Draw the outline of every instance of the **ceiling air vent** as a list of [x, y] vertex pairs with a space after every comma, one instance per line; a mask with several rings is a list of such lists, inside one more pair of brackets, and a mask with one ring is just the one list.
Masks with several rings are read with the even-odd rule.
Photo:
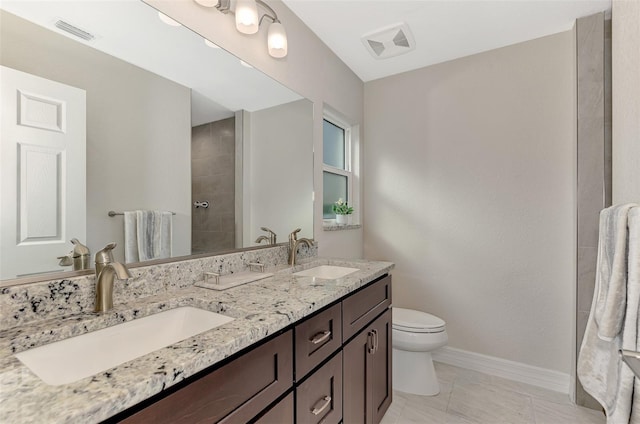
[[400, 23], [366, 34], [362, 37], [362, 41], [366, 48], [373, 57], [377, 59], [383, 59], [407, 53], [415, 49], [415, 42], [409, 27], [406, 23]]
[[62, 20], [57, 20], [54, 25], [58, 28], [66, 32], [71, 34], [84, 40], [89, 41], [93, 40], [95, 37], [94, 35]]

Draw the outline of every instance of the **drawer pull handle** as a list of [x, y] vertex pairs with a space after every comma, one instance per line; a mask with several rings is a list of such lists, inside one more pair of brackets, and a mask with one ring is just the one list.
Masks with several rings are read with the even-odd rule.
[[[325, 396], [317, 402], [313, 409], [311, 409], [311, 413], [316, 416], [323, 412], [331, 403], [332, 400], [331, 396]], [[325, 402], [319, 408], [315, 406], [320, 402]]]
[[313, 345], [318, 344], [323, 342], [330, 338], [331, 334], [331, 333], [330, 329], [326, 331], [317, 333], [317, 334], [313, 336], [314, 337], [309, 340]]
[[371, 354], [375, 353], [375, 348], [374, 329], [367, 334], [367, 351], [370, 355]]

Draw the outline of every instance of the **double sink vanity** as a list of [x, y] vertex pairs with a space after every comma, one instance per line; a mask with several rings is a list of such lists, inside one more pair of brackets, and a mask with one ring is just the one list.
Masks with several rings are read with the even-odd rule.
[[379, 422], [391, 402], [391, 276], [392, 263], [358, 260], [334, 260], [311, 257], [294, 267], [277, 263], [267, 268], [274, 276], [223, 291], [212, 290], [188, 284], [120, 302], [110, 312], [74, 314], [38, 320], [0, 332], [0, 422], [123, 422], [128, 423], [259, 422], [263, 423], [324, 422]]

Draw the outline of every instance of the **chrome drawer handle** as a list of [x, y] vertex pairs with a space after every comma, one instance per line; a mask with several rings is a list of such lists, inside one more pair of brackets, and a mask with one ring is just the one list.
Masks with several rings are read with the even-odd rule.
[[320, 407], [318, 408], [314, 406], [313, 410], [312, 408], [311, 413], [316, 416], [323, 412], [331, 403], [332, 399], [331, 396], [325, 396], [317, 402], [316, 405], [323, 400], [324, 404]]
[[331, 333], [330, 329], [326, 331], [317, 333], [317, 334], [313, 336], [314, 337], [308, 340], [313, 344], [318, 344], [323, 342], [330, 338], [331, 334]]

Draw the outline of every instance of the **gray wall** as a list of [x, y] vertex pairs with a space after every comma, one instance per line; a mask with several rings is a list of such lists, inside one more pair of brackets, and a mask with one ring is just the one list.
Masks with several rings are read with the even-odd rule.
[[235, 249], [235, 117], [226, 119], [194, 127], [192, 131], [191, 156], [192, 166], [192, 201], [209, 201], [209, 208], [194, 208], [192, 218], [192, 254]]
[[558, 373], [568, 393], [574, 351], [576, 239], [576, 116], [575, 35], [574, 30], [365, 83], [365, 256], [372, 259], [389, 258], [397, 264], [394, 273], [394, 304], [433, 313], [445, 319], [452, 347], [526, 364]]
[[313, 105], [308, 100], [304, 99], [267, 109], [244, 114], [245, 124], [248, 124], [248, 131], [243, 134], [243, 227], [244, 246], [252, 246], [257, 237], [266, 234], [259, 229], [265, 225], [278, 235], [278, 242], [285, 242], [289, 233], [297, 228], [303, 229], [297, 236], [313, 238], [313, 174], [309, 172], [313, 165], [313, 145], [309, 142], [313, 116]]
[[629, 202], [640, 203], [640, 47], [640, 0], [614, 0], [612, 4], [612, 49], [613, 115], [613, 203], [625, 203]]
[[19, 70], [87, 90], [87, 212], [88, 244], [93, 254], [111, 240], [117, 242], [119, 246], [114, 252], [116, 259], [123, 260], [124, 232], [123, 217], [107, 217], [108, 210], [157, 209], [175, 211], [173, 236], [173, 256], [189, 254], [191, 245], [190, 166], [190, 89], [137, 67], [1, 11], [2, 46], [1, 64]]

